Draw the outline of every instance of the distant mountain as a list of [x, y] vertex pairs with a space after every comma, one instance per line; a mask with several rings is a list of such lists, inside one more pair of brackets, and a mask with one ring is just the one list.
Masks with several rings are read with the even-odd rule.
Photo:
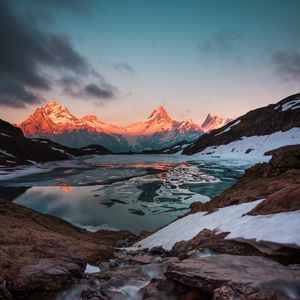
[[14, 126], [7, 122], [0, 119], [0, 165], [5, 166], [14, 167], [19, 165], [30, 164], [38, 162], [44, 162], [56, 160], [66, 160], [73, 156], [93, 154], [106, 154], [111, 153], [109, 150], [99, 145], [93, 145], [83, 148], [70, 148], [46, 139], [34, 139], [26, 138], [20, 128]]
[[209, 156], [218, 156], [234, 158], [255, 158], [262, 157], [265, 152], [284, 146], [289, 145], [300, 144], [300, 93], [288, 97], [275, 104], [271, 104], [267, 106], [253, 110], [220, 128], [202, 136], [194, 143], [184, 149], [183, 154], [195, 154]]
[[204, 122], [202, 123], [201, 128], [204, 132], [208, 132], [219, 128], [225, 125], [231, 121], [232, 121], [232, 119], [219, 117], [220, 116], [214, 116], [209, 113], [206, 118]]
[[130, 125], [126, 127], [122, 127], [107, 123], [102, 121], [94, 115], [89, 115], [82, 118], [78, 118], [70, 113], [68, 109], [62, 106], [53, 99], [43, 107], [38, 109], [24, 121], [16, 126], [19, 126], [27, 137], [34, 137], [47, 138], [64, 145], [72, 147], [82, 147], [91, 144], [100, 144], [116, 152], [152, 150], [164, 148], [173, 144], [184, 140], [189, 141], [194, 140], [203, 134], [201, 127], [191, 121], [180, 121], [172, 120], [168, 115], [165, 109], [161, 106], [154, 110], [147, 119]]

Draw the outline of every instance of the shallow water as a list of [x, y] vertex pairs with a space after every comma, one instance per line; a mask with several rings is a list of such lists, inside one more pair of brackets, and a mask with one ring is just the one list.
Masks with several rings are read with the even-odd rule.
[[50, 163], [40, 166], [42, 172], [0, 181], [0, 191], [2, 196], [14, 202], [47, 214], [53, 215], [69, 221], [74, 224], [92, 231], [103, 229], [123, 229], [138, 233], [142, 230], [154, 230], [168, 223], [188, 211], [189, 206], [192, 202], [199, 201], [206, 202], [233, 184], [242, 174], [248, 162], [238, 164], [233, 161], [223, 161], [219, 160], [207, 161], [187, 160], [183, 156], [151, 155], [106, 155], [80, 158], [72, 161]]

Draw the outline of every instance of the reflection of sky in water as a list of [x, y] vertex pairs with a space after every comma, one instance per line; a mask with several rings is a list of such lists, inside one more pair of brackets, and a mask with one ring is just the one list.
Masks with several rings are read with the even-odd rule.
[[110, 227], [130, 230], [135, 233], [145, 230], [153, 230], [170, 222], [187, 211], [190, 204], [196, 201], [208, 201], [210, 197], [215, 196], [234, 183], [236, 178], [240, 176], [244, 167], [232, 165], [222, 165], [218, 163], [196, 162], [138, 162], [122, 164], [118, 164], [117, 158], [113, 164], [91, 162], [65, 167], [61, 166], [54, 168], [49, 172], [22, 177], [5, 182], [5, 186], [32, 186], [13, 201], [38, 211], [62, 218], [80, 226], [93, 230]]

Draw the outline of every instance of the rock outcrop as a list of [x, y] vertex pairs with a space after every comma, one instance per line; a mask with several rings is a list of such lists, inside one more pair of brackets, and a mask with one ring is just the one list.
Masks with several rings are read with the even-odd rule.
[[269, 259], [253, 256], [217, 255], [215, 256], [203, 257], [199, 259], [189, 259], [178, 262], [171, 263], [168, 267], [165, 274], [167, 279], [193, 289], [197, 289], [201, 292], [205, 292], [212, 299], [229, 299], [262, 299], [260, 300], [274, 299], [296, 299], [300, 297], [300, 269], [298, 265], [285, 267]]
[[0, 234], [1, 238], [0, 249], [0, 286], [2, 286], [2, 294], [6, 291], [7, 295], [12, 295], [12, 299], [21, 298], [38, 290], [52, 290], [63, 286], [82, 276], [86, 263], [97, 263], [102, 260], [112, 257], [115, 245], [121, 246], [135, 237], [131, 233], [124, 231], [115, 232], [111, 231], [99, 231], [95, 233], [88, 232], [74, 226], [67, 222], [52, 216], [44, 215], [32, 210], [4, 200], [0, 200]]

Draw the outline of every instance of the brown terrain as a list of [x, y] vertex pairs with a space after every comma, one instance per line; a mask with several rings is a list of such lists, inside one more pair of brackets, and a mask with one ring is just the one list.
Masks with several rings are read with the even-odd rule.
[[26, 298], [26, 295], [36, 290], [51, 290], [56, 289], [73, 280], [74, 278], [81, 277], [87, 262], [94, 264], [107, 259], [111, 257], [115, 246], [125, 245], [135, 237], [130, 233], [125, 231], [114, 232], [112, 231], [100, 231], [95, 233], [91, 233], [76, 227], [67, 222], [55, 217], [41, 214], [37, 212], [5, 200], [0, 200], [0, 234], [1, 238], [0, 245], [0, 298], [11, 295], [11, 300], [15, 297], [22, 297]]

